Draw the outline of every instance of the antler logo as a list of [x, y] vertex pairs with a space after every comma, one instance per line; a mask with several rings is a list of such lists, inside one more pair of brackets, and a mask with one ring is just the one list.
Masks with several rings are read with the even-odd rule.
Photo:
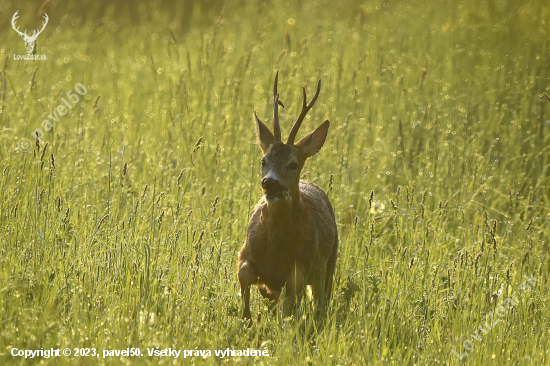
[[33, 30], [32, 36], [27, 35], [27, 29], [23, 32], [19, 31], [19, 27], [17, 27], [15, 22], [18, 17], [18, 11], [12, 16], [12, 21], [11, 23], [14, 30], [22, 37], [25, 42], [27, 53], [32, 53], [35, 51], [36, 41], [37, 38], [44, 29], [47, 24], [49, 19], [47, 15], [44, 12], [44, 17], [45, 21], [41, 30]]

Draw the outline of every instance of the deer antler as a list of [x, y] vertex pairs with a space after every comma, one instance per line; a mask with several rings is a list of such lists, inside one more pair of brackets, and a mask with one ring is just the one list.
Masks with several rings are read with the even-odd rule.
[[284, 106], [282, 102], [280, 102], [279, 97], [277, 90], [278, 76], [278, 72], [277, 72], [274, 83], [274, 102], [273, 106], [274, 130], [274, 135], [275, 141], [281, 141], [281, 136], [279, 120], [278, 111], [278, 107], [279, 103], [284, 109]]
[[[280, 143], [281, 139], [281, 135], [279, 122], [278, 109], [278, 105], [281, 105], [284, 109], [284, 107], [283, 103], [279, 100], [279, 96], [277, 92], [278, 75], [278, 71], [275, 78], [274, 87], [274, 102], [273, 106], [274, 130], [274, 140], [275, 142], [279, 141]], [[257, 116], [256, 111], [254, 111], [254, 117], [257, 122], [262, 123], [262, 122]]]
[[297, 133], [304, 119], [308, 112], [314, 104], [320, 94], [321, 80], [319, 80], [317, 90], [312, 100], [306, 105], [306, 94], [305, 87], [303, 87], [303, 105], [302, 110], [300, 114], [294, 124], [289, 135], [288, 140], [286, 144], [293, 145]]
[[49, 18], [46, 13], [44, 16], [45, 22], [43, 22], [43, 26], [41, 30], [37, 31], [38, 30], [33, 30], [33, 34], [30, 36], [26, 34], [27, 30], [24, 32], [19, 31], [19, 27], [17, 27], [15, 21], [19, 18], [18, 13], [18, 11], [16, 11], [12, 18], [12, 22], [11, 23], [14, 30], [21, 36], [25, 39], [36, 39], [40, 33], [44, 30], [48, 22]]
[[12, 18], [12, 22], [11, 23], [13, 28], [20, 36], [24, 37], [28, 37], [26, 33], [26, 29], [24, 33], [19, 31], [19, 27], [16, 27], [15, 21], [19, 18], [18, 15], [18, 11], [16, 11]]
[[46, 21], [42, 23], [42, 29], [41, 29], [38, 31], [34, 30], [32, 31], [32, 35], [30, 38], [34, 39], [38, 38], [38, 35], [40, 35], [48, 23], [48, 14], [44, 13], [44, 18]]
[[37, 32], [35, 29], [33, 32], [33, 37], [35, 37], [36, 38], [45, 28], [48, 22], [49, 18], [46, 13], [44, 16], [45, 22], [43, 22], [43, 26], [41, 30]]

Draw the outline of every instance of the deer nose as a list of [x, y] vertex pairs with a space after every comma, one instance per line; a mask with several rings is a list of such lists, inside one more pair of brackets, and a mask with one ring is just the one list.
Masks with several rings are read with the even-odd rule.
[[272, 178], [264, 178], [261, 183], [264, 190], [269, 191], [278, 187], [279, 186], [279, 182], [276, 180]]

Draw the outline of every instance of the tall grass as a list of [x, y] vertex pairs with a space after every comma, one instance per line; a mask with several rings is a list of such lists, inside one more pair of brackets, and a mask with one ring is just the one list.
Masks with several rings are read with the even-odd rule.
[[[11, 356], [11, 349], [87, 348], [110, 349], [140, 348], [145, 357], [65, 357], [42, 359], [43, 364], [170, 364], [173, 358], [148, 357], [146, 348], [198, 350], [267, 348], [270, 357], [187, 358], [179, 363], [316, 364], [547, 364], [550, 345], [548, 318], [549, 221], [548, 134], [550, 104], [542, 94], [550, 89], [549, 35], [550, 6], [543, 2], [470, 1], [429, 4], [419, 1], [347, 1], [341, 5], [323, 0], [280, 3], [229, 2], [217, 3], [152, 1], [145, 4], [66, 2], [45, 7], [51, 21], [37, 40], [37, 54], [47, 54], [47, 61], [13, 61], [13, 54], [25, 54], [24, 43], [10, 27], [11, 14], [20, 9], [22, 30], [40, 22], [35, 4], [3, 3], [0, 90], [0, 171], [0, 364], [25, 364], [30, 361]], [[303, 124], [302, 134], [329, 118], [331, 126], [325, 147], [303, 168], [307, 179], [328, 190], [339, 224], [340, 250], [330, 311], [324, 320], [314, 319], [309, 302], [303, 302], [297, 317], [285, 319], [254, 291], [252, 296], [253, 326], [242, 321], [235, 259], [244, 240], [249, 212], [259, 197], [259, 149], [255, 142], [252, 112], [269, 119], [272, 81], [279, 70], [282, 132], [287, 134], [300, 108], [302, 84], [311, 92], [319, 78], [323, 84], [319, 101]], [[19, 146], [47, 118], [77, 82], [87, 86], [88, 94], [26, 153]], [[519, 300], [487, 334], [476, 329], [512, 294]], [[535, 279], [536, 285], [520, 289], [526, 275]], [[453, 351], [466, 356], [460, 362]]]

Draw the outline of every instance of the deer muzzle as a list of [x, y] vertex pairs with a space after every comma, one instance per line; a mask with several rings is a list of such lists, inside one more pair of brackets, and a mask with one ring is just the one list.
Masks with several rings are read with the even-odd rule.
[[266, 177], [262, 179], [261, 183], [265, 196], [267, 202], [269, 203], [278, 201], [282, 197], [285, 190], [278, 180], [270, 177]]

